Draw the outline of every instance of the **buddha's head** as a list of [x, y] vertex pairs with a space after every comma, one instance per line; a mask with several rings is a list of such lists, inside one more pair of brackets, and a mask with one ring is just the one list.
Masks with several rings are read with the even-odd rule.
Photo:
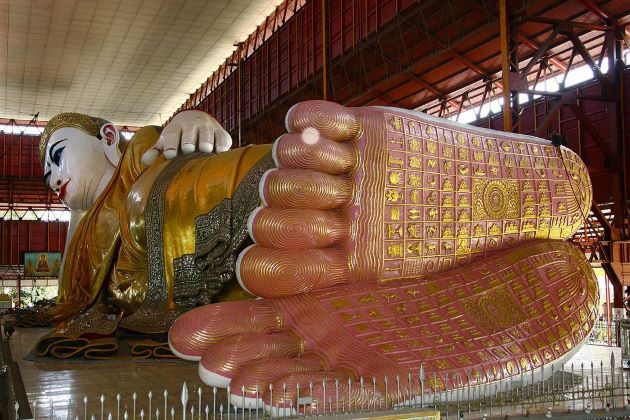
[[120, 138], [120, 133], [116, 126], [109, 122], [104, 120], [77, 113], [64, 113], [56, 116], [49, 121], [41, 136], [40, 147], [40, 159], [45, 175], [45, 181], [67, 207], [72, 210], [87, 210], [96, 200], [108, 184], [120, 159], [121, 153], [119, 148]]

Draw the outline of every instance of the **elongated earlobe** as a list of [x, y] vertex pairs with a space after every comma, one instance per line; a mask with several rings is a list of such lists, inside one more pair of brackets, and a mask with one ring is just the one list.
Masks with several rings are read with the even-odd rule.
[[108, 160], [114, 167], [118, 166], [120, 161], [121, 153], [118, 147], [120, 139], [120, 133], [117, 127], [110, 123], [106, 123], [101, 127], [100, 132], [101, 137], [103, 144], [104, 152]]

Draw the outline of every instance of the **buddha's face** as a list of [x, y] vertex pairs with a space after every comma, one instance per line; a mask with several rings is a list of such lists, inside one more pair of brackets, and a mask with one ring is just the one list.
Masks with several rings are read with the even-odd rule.
[[113, 173], [113, 166], [106, 157], [103, 146], [102, 141], [75, 128], [64, 127], [56, 130], [49, 138], [45, 156], [45, 181], [58, 195], [61, 201], [71, 210], [86, 210], [91, 206], [110, 180]]

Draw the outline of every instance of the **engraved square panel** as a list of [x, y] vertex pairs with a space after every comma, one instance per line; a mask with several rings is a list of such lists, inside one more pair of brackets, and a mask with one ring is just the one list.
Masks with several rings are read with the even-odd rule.
[[506, 219], [518, 218], [520, 215], [520, 198], [518, 186], [518, 182], [509, 180], [492, 180], [477, 178], [473, 180], [473, 220]]

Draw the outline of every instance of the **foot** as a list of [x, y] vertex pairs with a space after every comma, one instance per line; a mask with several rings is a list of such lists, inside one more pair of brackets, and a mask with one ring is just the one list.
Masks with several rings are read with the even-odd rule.
[[[505, 380], [564, 359], [584, 341], [594, 322], [598, 298], [597, 283], [590, 266], [579, 249], [566, 242], [544, 240], [524, 243], [510, 249], [491, 253], [484, 260], [448, 272], [429, 276], [420, 282], [416, 278], [400, 279], [394, 282], [353, 283], [284, 298], [220, 303], [194, 309], [176, 320], [169, 333], [169, 344], [173, 352], [182, 358], [199, 361], [199, 376], [210, 386], [231, 387], [233, 403], [247, 407], [263, 403], [283, 410], [297, 408], [297, 382], [305, 397], [312, 381], [315, 390], [301, 403], [321, 408], [331, 395], [332, 383], [338, 381], [344, 389], [339, 392], [354, 404], [393, 404], [413, 398], [422, 391], [433, 393], [464, 386]], [[328, 384], [328, 397], [324, 398], [324, 379]], [[420, 385], [421, 365], [425, 379]], [[372, 376], [377, 380], [372, 388]]]
[[249, 230], [256, 244], [241, 254], [237, 266], [237, 276], [242, 286], [253, 294], [264, 297], [281, 297], [346, 283], [398, 279], [412, 276], [418, 278], [468, 264], [474, 259], [530, 239], [566, 239], [582, 224], [590, 206], [592, 193], [586, 168], [577, 155], [565, 148], [556, 148], [549, 142], [531, 137], [481, 129], [401, 109], [376, 107], [350, 108], [324, 101], [309, 101], [293, 106], [286, 118], [288, 133], [280, 137], [274, 145], [274, 157], [278, 168], [270, 171], [261, 179], [260, 192], [264, 205], [250, 215]]

